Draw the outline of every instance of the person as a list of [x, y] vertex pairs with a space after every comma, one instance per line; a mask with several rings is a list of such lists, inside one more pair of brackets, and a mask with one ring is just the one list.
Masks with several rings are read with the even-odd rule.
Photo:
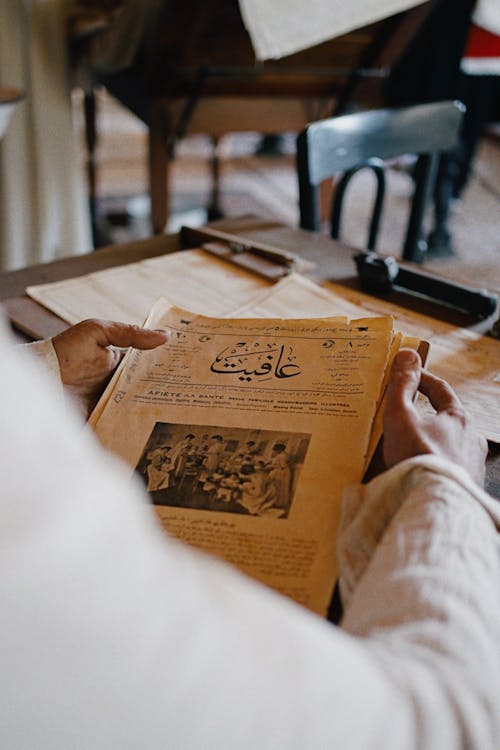
[[176, 484], [180, 481], [184, 473], [188, 457], [193, 453], [194, 453], [195, 447], [194, 441], [196, 437], [193, 433], [188, 433], [174, 444], [171, 448], [169, 454], [169, 458], [172, 466], [173, 474], [173, 480]]
[[290, 464], [290, 459], [286, 451], [286, 445], [278, 442], [273, 445], [271, 457], [269, 463], [270, 468], [269, 475], [269, 480], [275, 485], [276, 491], [276, 496], [275, 505], [284, 511], [288, 508], [290, 501], [291, 473]]
[[169, 488], [170, 482], [170, 472], [174, 469], [169, 454], [172, 446], [164, 445], [156, 448], [148, 452], [147, 457], [148, 463], [146, 472], [147, 474], [147, 488], [148, 492], [152, 492]]
[[[338, 543], [339, 572], [345, 614], [339, 628], [222, 564], [168, 537], [158, 524], [141, 483], [97, 443], [29, 352], [14, 347], [0, 324], [1, 459], [0, 544], [0, 664], [0, 746], [13, 750], [31, 748], [72, 749], [163, 748], [266, 750], [331, 748], [354, 749], [496, 750], [500, 746], [499, 589], [500, 571], [498, 506], [482, 489], [486, 442], [477, 436], [451, 387], [422, 369], [417, 354], [406, 349], [396, 355], [388, 387], [384, 429], [385, 472], [346, 493]], [[92, 320], [36, 347], [40, 360], [58, 367], [63, 384], [84, 399], [106, 380], [120, 353], [108, 347], [165, 345], [166, 336]], [[430, 399], [436, 413], [420, 415], [412, 402], [418, 389]]]
[[203, 468], [200, 475], [200, 481], [207, 482], [220, 464], [224, 446], [224, 441], [221, 435], [217, 434], [212, 435], [203, 460]]
[[257, 467], [249, 466], [246, 471], [240, 474], [241, 480], [241, 492], [237, 502], [251, 515], [276, 515], [273, 513], [277, 494], [276, 483], [269, 479], [269, 473], [263, 461], [257, 461]]

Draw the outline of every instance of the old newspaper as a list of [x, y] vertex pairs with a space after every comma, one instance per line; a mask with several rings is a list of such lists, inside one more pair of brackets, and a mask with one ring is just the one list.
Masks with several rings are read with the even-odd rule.
[[335, 540], [342, 490], [347, 484], [361, 480], [370, 444], [370, 437], [394, 340], [392, 318], [365, 318], [350, 322], [344, 317], [302, 320], [209, 318], [176, 308], [161, 300], [154, 306], [147, 325], [171, 330], [170, 343], [150, 352], [129, 351], [90, 420], [102, 444], [122, 457], [141, 478], [167, 531], [206, 552], [222, 557], [246, 573], [321, 614], [327, 610], [336, 577]]

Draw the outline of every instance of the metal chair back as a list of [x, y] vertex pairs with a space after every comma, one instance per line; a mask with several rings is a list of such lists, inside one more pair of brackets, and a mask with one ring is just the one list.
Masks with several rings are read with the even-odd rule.
[[335, 176], [342, 175], [335, 191], [331, 210], [331, 237], [339, 238], [343, 202], [347, 186], [353, 175], [361, 169], [367, 168], [375, 173], [377, 186], [368, 235], [367, 249], [375, 250], [386, 188], [385, 162], [403, 155], [412, 154], [419, 156], [415, 172], [415, 186], [402, 254], [403, 259], [420, 262], [425, 258], [426, 244], [422, 237], [422, 221], [435, 179], [439, 155], [457, 146], [459, 132], [465, 108], [461, 102], [448, 101], [390, 109], [382, 109], [329, 118], [310, 124], [299, 134], [297, 142], [297, 163], [299, 186], [300, 226], [305, 229], [320, 230], [319, 186], [322, 182]]

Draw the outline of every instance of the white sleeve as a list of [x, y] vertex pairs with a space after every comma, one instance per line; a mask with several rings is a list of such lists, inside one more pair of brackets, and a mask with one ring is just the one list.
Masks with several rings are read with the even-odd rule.
[[21, 344], [20, 346], [31, 355], [36, 357], [41, 367], [54, 378], [55, 382], [62, 386], [60, 374], [60, 368], [58, 359], [51, 338], [42, 340], [26, 344]]
[[[444, 700], [430, 717], [407, 688], [422, 671], [410, 640], [400, 649], [400, 623], [389, 626], [381, 646], [377, 632], [354, 638], [224, 566], [171, 540], [159, 527], [139, 483], [132, 480], [123, 466], [101, 449], [90, 434], [83, 433], [78, 418], [55, 401], [51, 383], [24, 353], [6, 346], [0, 333], [2, 419], [0, 423], [2, 492], [0, 498], [0, 665], [0, 746], [14, 750], [37, 748], [88, 750], [146, 749], [265, 750], [324, 748], [397, 750], [420, 747], [430, 750], [448, 750], [465, 746], [461, 738], [472, 735], [472, 728], [457, 725], [453, 707]], [[482, 693], [475, 680], [481, 667], [494, 696], [500, 693], [483, 661], [493, 645], [490, 630], [479, 628], [486, 641], [470, 646], [481, 661], [470, 674], [463, 672], [450, 629], [449, 659], [473, 696]], [[420, 679], [430, 695], [437, 692], [441, 678], [431, 660]], [[492, 532], [482, 518], [474, 518], [485, 532], [484, 555], [491, 555]], [[477, 567], [463, 569], [466, 592], [474, 586]], [[376, 552], [358, 586], [359, 590], [376, 561]], [[469, 538], [464, 538], [462, 554], [469, 554]], [[492, 596], [491, 614], [498, 614], [497, 600]], [[482, 727], [491, 721], [485, 705]], [[480, 750], [494, 749], [495, 745], [483, 743]], [[476, 506], [467, 495], [463, 506]], [[460, 506], [454, 524], [462, 518]], [[493, 576], [488, 566], [483, 575]]]
[[[339, 539], [340, 583], [346, 609], [342, 626], [348, 633], [365, 638], [387, 674], [400, 683], [402, 693], [413, 706], [419, 721], [419, 734], [428, 737], [422, 747], [439, 747], [439, 734], [448, 726], [449, 747], [486, 748], [500, 747], [500, 713], [497, 708], [500, 692], [500, 511], [499, 504], [478, 487], [462, 468], [433, 456], [421, 456], [400, 464], [363, 487], [353, 488], [345, 499], [342, 527]], [[453, 727], [456, 735], [453, 745]]]

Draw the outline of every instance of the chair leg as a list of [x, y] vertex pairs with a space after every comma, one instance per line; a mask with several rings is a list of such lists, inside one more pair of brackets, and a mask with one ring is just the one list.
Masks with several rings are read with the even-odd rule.
[[319, 185], [320, 221], [322, 226], [327, 225], [330, 220], [330, 214], [334, 193], [337, 187], [333, 178], [331, 178], [324, 181]]
[[422, 226], [425, 210], [429, 200], [431, 188], [435, 181], [438, 154], [424, 154], [418, 159], [415, 172], [415, 187], [407, 232], [403, 250], [403, 259], [421, 264], [425, 259], [427, 252], [427, 243], [423, 236]]
[[453, 166], [448, 155], [444, 153], [440, 158], [438, 174], [434, 191], [434, 229], [428, 234], [428, 255], [444, 257], [454, 255], [452, 247], [451, 235], [448, 229], [448, 221], [450, 210], [450, 206], [453, 196], [453, 187], [454, 183]]
[[169, 213], [169, 200], [168, 177], [170, 157], [168, 143], [170, 131], [168, 115], [161, 101], [157, 101], [152, 105], [149, 132], [149, 184], [151, 203], [151, 223], [154, 234], [164, 233]]
[[207, 216], [209, 221], [213, 221], [222, 218], [224, 216], [220, 203], [220, 162], [218, 153], [219, 137], [211, 136], [212, 146], [212, 156], [210, 162], [212, 181], [212, 187], [210, 199], [207, 208]]
[[95, 158], [97, 138], [96, 121], [96, 100], [95, 91], [93, 88], [84, 93], [83, 107], [85, 130], [85, 140], [87, 157], [86, 161], [86, 165], [88, 192], [88, 201], [91, 226], [92, 239], [94, 248], [99, 247], [99, 235], [97, 223], [97, 206], [96, 183], [96, 162]]

